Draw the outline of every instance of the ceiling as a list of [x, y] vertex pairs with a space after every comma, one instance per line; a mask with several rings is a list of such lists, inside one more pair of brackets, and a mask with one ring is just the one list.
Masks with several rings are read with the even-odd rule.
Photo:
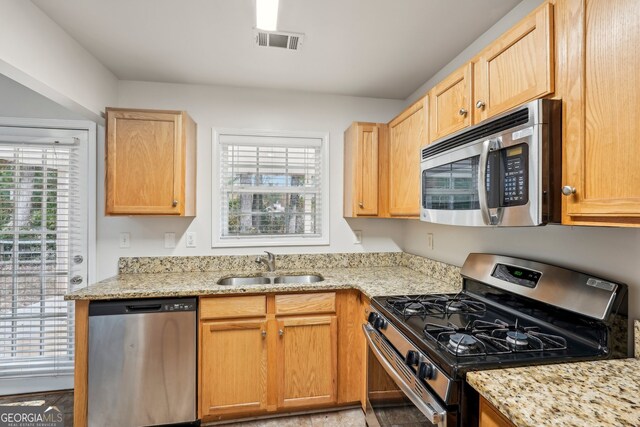
[[122, 80], [133, 80], [286, 89], [371, 97], [403, 99], [408, 96], [516, 5], [519, 0], [280, 0], [278, 30], [305, 33], [304, 44], [299, 52], [259, 47], [254, 43], [255, 0], [31, 0]]

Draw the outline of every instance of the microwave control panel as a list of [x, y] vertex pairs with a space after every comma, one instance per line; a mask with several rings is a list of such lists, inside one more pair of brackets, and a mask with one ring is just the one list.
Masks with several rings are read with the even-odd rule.
[[488, 161], [487, 183], [489, 208], [518, 206], [528, 204], [528, 147], [525, 143], [511, 147], [503, 148], [490, 153]]
[[528, 167], [528, 147], [525, 143], [517, 146], [507, 148], [500, 150], [502, 155], [502, 179], [501, 206], [514, 206], [526, 204], [528, 201], [528, 181], [527, 177]]

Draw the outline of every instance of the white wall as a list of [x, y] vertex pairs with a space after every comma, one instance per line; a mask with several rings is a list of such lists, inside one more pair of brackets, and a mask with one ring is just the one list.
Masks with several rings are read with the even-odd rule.
[[75, 120], [84, 118], [80, 114], [72, 112], [49, 99], [18, 83], [0, 73], [0, 117], [38, 118], [47, 119], [60, 119]]
[[102, 122], [101, 114], [105, 106], [114, 104], [116, 99], [117, 85], [117, 78], [93, 56], [31, 2], [26, 0], [0, 0], [0, 73], [41, 94], [85, 118], [99, 122]]
[[[342, 218], [343, 132], [353, 120], [386, 121], [400, 111], [403, 101], [281, 91], [225, 87], [122, 81], [119, 86], [118, 106], [125, 107], [187, 110], [198, 124], [198, 155], [197, 214], [196, 218], [104, 217], [104, 164], [99, 160], [98, 181], [98, 279], [113, 275], [117, 270], [117, 258], [123, 256], [196, 255], [213, 254], [256, 254], [267, 248], [211, 249], [211, 227], [212, 177], [216, 172], [212, 166], [212, 127], [235, 128], [330, 132], [330, 246], [284, 247], [273, 248], [274, 253], [380, 251], [400, 251], [399, 241], [402, 237], [402, 220], [381, 220], [362, 219], [346, 220]], [[179, 241], [175, 249], [164, 249], [163, 240], [164, 232], [175, 232]], [[131, 249], [118, 249], [119, 232], [131, 232]], [[185, 231], [195, 231], [197, 235], [197, 248], [185, 248]], [[363, 245], [354, 245], [352, 230], [363, 230]], [[101, 145], [98, 158], [103, 159], [104, 149]]]
[[503, 17], [446, 65], [411, 94], [405, 101], [405, 106], [414, 102], [439, 82], [471, 59], [483, 49], [518, 22], [538, 6], [545, 0], [524, 0]]

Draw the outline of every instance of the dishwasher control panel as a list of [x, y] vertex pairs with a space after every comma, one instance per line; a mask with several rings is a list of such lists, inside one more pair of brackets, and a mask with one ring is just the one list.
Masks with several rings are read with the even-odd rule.
[[195, 310], [196, 306], [195, 303], [191, 302], [171, 302], [173, 303], [165, 304], [164, 306], [164, 310], [167, 311], [191, 311]]

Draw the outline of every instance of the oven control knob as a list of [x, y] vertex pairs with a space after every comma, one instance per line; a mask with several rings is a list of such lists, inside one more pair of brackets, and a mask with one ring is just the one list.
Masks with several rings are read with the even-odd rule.
[[406, 355], [405, 360], [405, 361], [408, 365], [413, 366], [418, 365], [420, 361], [420, 356], [418, 352], [414, 350], [409, 350]]
[[418, 377], [425, 380], [432, 379], [435, 375], [435, 370], [432, 364], [424, 362], [419, 363], [418, 372]]
[[379, 329], [385, 329], [386, 327], [386, 322], [383, 317], [378, 315], [373, 324], [374, 328]]
[[377, 313], [373, 312], [371, 312], [368, 317], [368, 322], [372, 325], [374, 325], [376, 320], [380, 317]]

